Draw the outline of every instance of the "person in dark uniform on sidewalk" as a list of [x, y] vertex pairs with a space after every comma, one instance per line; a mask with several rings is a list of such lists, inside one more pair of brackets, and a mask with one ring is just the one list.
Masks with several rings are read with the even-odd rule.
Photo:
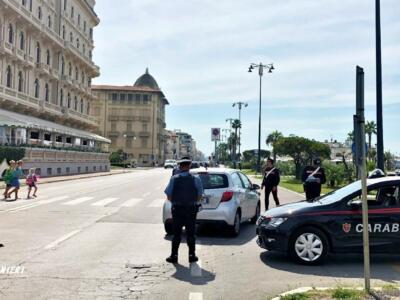
[[321, 193], [321, 188], [322, 184], [326, 183], [326, 178], [324, 170], [321, 166], [321, 160], [318, 158], [313, 160], [313, 165], [305, 167], [303, 171], [302, 178], [303, 185], [307, 200], [310, 200], [319, 197]]
[[199, 261], [195, 253], [195, 233], [196, 217], [198, 210], [198, 204], [202, 198], [203, 188], [201, 180], [198, 176], [194, 176], [189, 173], [191, 165], [191, 160], [187, 156], [178, 161], [180, 172], [176, 175], [172, 176], [168, 185], [165, 191], [169, 201], [173, 202], [171, 210], [172, 214], [173, 229], [174, 235], [173, 234], [171, 255], [165, 260], [170, 263], [177, 263], [178, 259], [178, 251], [181, 240], [182, 229], [184, 226], [186, 230], [188, 249], [189, 247], [189, 263]]
[[280, 174], [279, 169], [277, 169], [274, 165], [274, 161], [272, 158], [268, 158], [267, 161], [266, 169], [265, 169], [262, 183], [261, 188], [265, 188], [265, 210], [269, 210], [269, 197], [271, 193], [271, 191], [276, 205], [277, 206], [281, 205], [280, 204], [278, 196], [278, 186], [280, 182]]

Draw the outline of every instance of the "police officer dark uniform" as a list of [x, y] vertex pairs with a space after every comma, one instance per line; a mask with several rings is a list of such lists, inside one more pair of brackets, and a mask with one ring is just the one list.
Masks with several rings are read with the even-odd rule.
[[172, 203], [172, 208], [171, 208], [173, 224], [173, 234], [171, 255], [165, 261], [172, 263], [177, 263], [178, 259], [178, 251], [181, 240], [181, 235], [183, 226], [186, 228], [187, 242], [189, 249], [189, 262], [196, 262], [198, 259], [195, 253], [195, 233], [196, 217], [198, 210], [198, 205], [203, 193], [202, 183], [199, 177], [191, 175], [189, 172], [191, 165], [191, 161], [187, 156], [178, 161], [179, 167], [179, 173], [171, 177], [170, 181], [165, 191], [168, 198]]
[[265, 210], [269, 210], [269, 198], [271, 191], [273, 196], [276, 206], [279, 206], [280, 204], [278, 196], [278, 190], [277, 188], [280, 182], [280, 174], [279, 169], [277, 169], [274, 165], [274, 160], [270, 158], [268, 158], [267, 163], [266, 169], [265, 169], [262, 183], [261, 188], [265, 187]]
[[321, 166], [321, 160], [318, 158], [313, 160], [313, 166], [306, 166], [303, 171], [302, 178], [303, 185], [307, 200], [310, 200], [319, 197], [321, 193], [321, 185], [326, 183], [326, 178], [324, 170]]

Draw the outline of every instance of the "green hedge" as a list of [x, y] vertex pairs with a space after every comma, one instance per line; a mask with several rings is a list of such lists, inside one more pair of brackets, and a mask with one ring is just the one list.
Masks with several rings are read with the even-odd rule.
[[1, 162], [5, 159], [7, 159], [8, 163], [11, 160], [15, 160], [15, 161], [23, 159], [25, 155], [25, 149], [21, 147], [14, 147], [4, 146], [0, 146], [0, 162]]

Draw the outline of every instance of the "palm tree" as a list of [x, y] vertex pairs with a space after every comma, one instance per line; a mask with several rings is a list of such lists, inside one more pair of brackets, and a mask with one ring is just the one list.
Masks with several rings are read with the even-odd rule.
[[273, 154], [275, 162], [276, 160], [276, 153], [274, 148], [274, 144], [280, 139], [283, 138], [283, 134], [280, 132], [276, 130], [275, 130], [267, 136], [266, 142], [267, 146], [272, 145], [273, 149]]
[[235, 134], [235, 141], [233, 149], [233, 154], [235, 162], [236, 160], [236, 151], [237, 147], [240, 142], [238, 138], [238, 131], [241, 127], [241, 122], [237, 119], [235, 119], [232, 123], [232, 127], [235, 131], [234, 136]]
[[367, 121], [365, 125], [365, 133], [368, 137], [368, 145], [369, 149], [371, 149], [372, 137], [373, 134], [377, 134], [377, 126], [375, 122], [373, 121]]
[[347, 136], [347, 140], [353, 142], [354, 142], [354, 130], [352, 131], [350, 131]]

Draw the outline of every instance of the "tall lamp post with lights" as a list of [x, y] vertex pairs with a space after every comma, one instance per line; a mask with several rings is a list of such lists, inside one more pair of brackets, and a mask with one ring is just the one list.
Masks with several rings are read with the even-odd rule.
[[259, 121], [258, 142], [258, 146], [257, 167], [257, 172], [261, 172], [261, 111], [262, 91], [262, 77], [264, 73], [264, 69], [268, 70], [268, 73], [273, 73], [271, 72], [275, 69], [272, 63], [271, 64], [267, 64], [265, 65], [261, 63], [257, 64], [251, 63], [249, 67], [248, 71], [250, 74], [253, 70], [258, 68], [259, 80]]
[[[240, 102], [237, 102], [233, 103], [232, 107], [238, 106], [239, 112], [239, 121], [241, 125], [241, 114], [242, 107], [247, 107], [248, 105], [247, 103], [238, 101]], [[239, 151], [238, 156], [239, 154], [239, 161], [241, 157], [241, 126], [239, 128]]]

